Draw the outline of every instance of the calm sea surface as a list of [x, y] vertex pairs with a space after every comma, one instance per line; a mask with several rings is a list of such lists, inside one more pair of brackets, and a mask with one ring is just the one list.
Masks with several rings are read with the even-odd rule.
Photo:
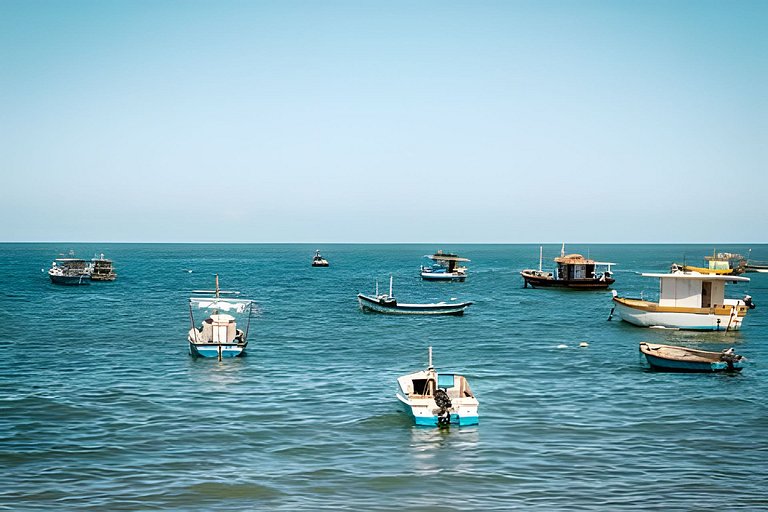
[[[695, 333], [641, 329], [609, 317], [611, 293], [523, 289], [519, 270], [538, 266], [538, 245], [468, 245], [443, 247], [472, 259], [466, 283], [427, 283], [417, 277], [421, 257], [439, 247], [412, 245], [328, 245], [0, 244], [0, 509], [355, 510], [649, 510], [768, 510], [768, 274], [749, 274], [751, 283], [727, 286], [728, 296], [752, 295], [757, 305], [737, 333]], [[258, 302], [246, 358], [221, 361], [190, 358], [187, 351], [189, 290], [212, 287], [214, 273], [219, 273], [223, 289], [237, 289]], [[480, 402], [480, 425], [446, 430], [413, 426], [394, 398], [396, 376], [424, 368], [428, 346], [433, 345], [436, 368], [466, 374]], [[659, 282], [637, 275], [637, 271], [666, 271], [674, 260], [699, 265], [712, 246], [570, 245], [566, 250], [617, 263], [615, 288], [623, 295], [655, 297]], [[637, 348], [640, 341], [688, 345], [717, 351], [733, 346], [750, 361], [739, 375], [664, 374], [649, 371]], [[383, 286], [392, 272], [400, 301], [474, 300], [465, 317], [395, 317], [362, 313], [355, 302], [358, 291], [372, 292], [376, 277]], [[42, 271], [54, 257], [71, 249], [84, 258], [102, 252], [116, 262], [118, 281], [79, 287], [54, 286]], [[763, 260], [768, 260], [767, 245], [717, 247]], [[325, 270], [308, 266], [317, 247], [332, 265]], [[546, 268], [561, 247], [544, 246]]]

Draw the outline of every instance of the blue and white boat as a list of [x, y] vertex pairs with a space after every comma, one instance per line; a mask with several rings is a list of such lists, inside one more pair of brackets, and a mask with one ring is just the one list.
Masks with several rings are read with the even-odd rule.
[[640, 342], [639, 349], [645, 357], [651, 367], [658, 370], [686, 372], [707, 372], [740, 371], [744, 365], [745, 358], [734, 353], [732, 348], [720, 352], [706, 351], [678, 346], [663, 345]]
[[397, 379], [397, 386], [396, 397], [406, 412], [413, 418], [416, 425], [446, 427], [452, 424], [462, 426], [479, 424], [478, 411], [479, 403], [472, 392], [466, 378], [458, 374], [446, 373], [438, 373], [432, 365], [432, 346], [428, 350], [428, 366], [425, 370], [402, 376]]
[[420, 274], [423, 280], [438, 281], [455, 281], [464, 282], [467, 276], [467, 268], [458, 264], [471, 261], [455, 254], [445, 253], [439, 249], [434, 255], [424, 255], [431, 263], [421, 266], [421, 270]]
[[93, 267], [92, 263], [82, 259], [70, 257], [71, 258], [58, 258], [53, 261], [51, 267], [47, 273], [52, 283], [63, 285], [86, 285], [90, 284]]
[[378, 289], [378, 281], [376, 284], [376, 291], [374, 296], [369, 296], [361, 293], [357, 296], [361, 310], [365, 312], [373, 312], [387, 314], [410, 315], [463, 315], [466, 308], [474, 303], [470, 301], [464, 302], [450, 302], [428, 303], [417, 304], [411, 303], [398, 303], [392, 293], [393, 287], [393, 279], [390, 275], [390, 283], [389, 294], [379, 294]]
[[[192, 356], [216, 358], [220, 359], [244, 356], [248, 341], [248, 334], [254, 301], [248, 299], [228, 298], [222, 298], [221, 295], [239, 295], [239, 291], [221, 291], [217, 274], [215, 290], [193, 291], [202, 295], [189, 298], [190, 317], [192, 326], [188, 334], [189, 351]], [[206, 317], [197, 329], [193, 313], [197, 310], [205, 311]], [[245, 330], [238, 328], [238, 318], [245, 321]]]

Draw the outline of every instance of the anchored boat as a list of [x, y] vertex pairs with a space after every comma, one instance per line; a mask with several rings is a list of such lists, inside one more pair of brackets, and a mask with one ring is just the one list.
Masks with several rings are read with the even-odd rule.
[[392, 292], [393, 288], [393, 279], [390, 275], [390, 283], [389, 294], [379, 294], [377, 281], [375, 296], [365, 295], [361, 293], [357, 295], [360, 308], [365, 311], [388, 314], [415, 315], [462, 315], [467, 307], [474, 303], [470, 301], [466, 302], [446, 302], [418, 304], [398, 303]]
[[91, 263], [92, 268], [91, 279], [94, 281], [113, 281], [116, 279], [117, 275], [114, 270], [112, 261], [104, 258], [104, 254], [102, 253], [99, 258], [92, 258]]
[[440, 249], [434, 254], [424, 256], [433, 263], [426, 265], [422, 265], [420, 274], [423, 280], [440, 281], [455, 281], [464, 282], [467, 276], [467, 268], [458, 264], [471, 261], [471, 260], [459, 256], [455, 254], [445, 253]]
[[432, 346], [428, 350], [428, 366], [425, 370], [402, 376], [397, 379], [397, 389], [396, 396], [406, 412], [413, 417], [416, 425], [430, 426], [473, 425], [479, 423], [478, 410], [479, 403], [472, 392], [466, 378], [457, 374], [438, 373], [432, 365]]
[[[189, 351], [191, 355], [202, 357], [215, 357], [219, 359], [243, 356], [248, 343], [248, 334], [254, 301], [248, 299], [222, 298], [221, 295], [240, 295], [235, 291], [223, 291], [219, 289], [219, 280], [216, 274], [215, 290], [202, 290], [192, 292], [203, 295], [189, 298], [190, 319], [192, 326], [188, 334]], [[206, 312], [206, 317], [197, 329], [194, 316], [194, 310], [202, 310]], [[238, 328], [238, 320], [245, 320], [245, 330]]]
[[311, 266], [315, 267], [327, 267], [329, 266], [329, 262], [320, 255], [320, 251], [316, 249], [316, 252], [313, 258]]
[[706, 274], [678, 270], [667, 274], [659, 273], [642, 273], [644, 277], [658, 278], [660, 282], [659, 302], [655, 302], [634, 298], [619, 297], [614, 289], [613, 294], [613, 307], [611, 314], [616, 311], [623, 320], [638, 326], [696, 330], [731, 331], [740, 329], [748, 311], [756, 306], [749, 295], [741, 299], [725, 299], [725, 283], [749, 282], [749, 278], [729, 275]]
[[640, 342], [639, 349], [653, 369], [686, 372], [706, 372], [739, 371], [743, 368], [745, 359], [734, 352], [733, 348], [717, 352], [693, 349], [685, 347], [655, 344]]
[[63, 285], [85, 285], [90, 284], [93, 265], [85, 260], [71, 257], [69, 258], [58, 258], [53, 261], [51, 267], [47, 272], [52, 283]]
[[543, 250], [540, 246], [540, 257], [538, 270], [534, 269], [527, 269], [520, 272], [524, 280], [525, 288], [529, 285], [534, 288], [541, 287], [561, 287], [575, 289], [605, 289], [616, 281], [612, 277], [611, 266], [616, 263], [600, 262], [585, 258], [579, 254], [570, 254], [566, 255], [563, 244], [560, 257], [553, 258], [557, 266], [553, 272], [542, 271], [542, 260]]

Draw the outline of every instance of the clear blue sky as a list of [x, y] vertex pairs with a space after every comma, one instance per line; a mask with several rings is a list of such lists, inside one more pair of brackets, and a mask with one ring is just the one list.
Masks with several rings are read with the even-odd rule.
[[768, 183], [768, 4], [764, 1], [434, 1], [22, 1], [0, 0], [0, 241], [315, 242], [766, 242]]

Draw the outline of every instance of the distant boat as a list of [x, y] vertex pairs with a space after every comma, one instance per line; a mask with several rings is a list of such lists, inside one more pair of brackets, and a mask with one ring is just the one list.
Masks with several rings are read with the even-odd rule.
[[389, 294], [379, 294], [377, 281], [375, 296], [369, 296], [361, 293], [357, 295], [360, 308], [365, 311], [388, 314], [413, 315], [463, 315], [465, 309], [474, 303], [472, 302], [457, 302], [449, 303], [445, 302], [433, 303], [412, 304], [408, 303], [398, 303], [392, 293], [393, 285], [393, 279], [390, 275], [390, 285]]
[[[220, 359], [236, 357], [244, 355], [248, 342], [248, 334], [253, 304], [253, 300], [232, 298], [221, 298], [221, 295], [239, 295], [234, 291], [223, 291], [219, 289], [219, 278], [216, 274], [215, 290], [205, 290], [192, 292], [203, 296], [196, 296], [189, 299], [190, 316], [192, 327], [188, 333], [189, 353], [194, 356], [216, 358]], [[207, 316], [199, 328], [195, 327], [194, 310], [205, 310]], [[246, 320], [245, 330], [239, 329], [234, 315], [238, 315]]]
[[579, 254], [565, 254], [565, 249], [563, 244], [560, 257], [554, 258], [554, 262], [558, 265], [553, 272], [543, 271], [542, 266], [543, 249], [540, 247], [539, 269], [526, 269], [520, 272], [526, 288], [529, 284], [532, 288], [547, 287], [559, 287], [583, 290], [605, 289], [616, 281], [612, 277], [611, 266], [616, 263], [600, 262], [585, 258]]
[[704, 258], [708, 263], [708, 268], [711, 270], [730, 270], [730, 273], [736, 275], [742, 274], [746, 270], [747, 260], [745, 257], [740, 254], [725, 252], [716, 253], [713, 249], [713, 256], [705, 256]]
[[99, 258], [92, 258], [91, 263], [92, 268], [91, 279], [94, 281], [113, 281], [116, 279], [117, 275], [114, 270], [112, 261], [104, 258], [104, 254], [102, 253]]
[[420, 274], [423, 280], [442, 281], [455, 281], [464, 282], [467, 276], [467, 268], [458, 264], [471, 261], [471, 260], [449, 253], [445, 253], [439, 249], [435, 254], [424, 256], [433, 262], [428, 265], [422, 265]]
[[52, 283], [63, 285], [86, 285], [90, 284], [93, 265], [85, 260], [72, 257], [68, 258], [58, 258], [53, 261], [51, 267], [47, 272]]
[[329, 262], [320, 255], [320, 252], [321, 251], [317, 250], [313, 258], [311, 265], [314, 267], [327, 267], [329, 266]]
[[739, 330], [748, 311], [756, 306], [748, 294], [742, 300], [725, 298], [725, 283], [749, 282], [748, 278], [738, 276], [705, 274], [677, 270], [668, 274], [660, 273], [645, 273], [641, 276], [660, 279], [660, 290], [658, 303], [636, 298], [619, 297], [614, 289], [613, 298], [614, 309], [624, 321], [643, 327], [672, 328], [679, 329], [725, 331]]
[[691, 372], [706, 372], [739, 371], [743, 368], [745, 359], [741, 356], [734, 353], [733, 348], [719, 352], [706, 351], [677, 346], [653, 344], [642, 342], [638, 345], [640, 352], [644, 354], [650, 366], [655, 369], [670, 371]]
[[437, 373], [432, 364], [432, 346], [428, 350], [428, 367], [424, 370], [402, 376], [397, 379], [397, 388], [396, 397], [406, 412], [413, 418], [416, 425], [429, 426], [448, 426], [453, 423], [462, 426], [479, 424], [478, 411], [479, 403], [472, 392], [466, 377], [457, 374]]

